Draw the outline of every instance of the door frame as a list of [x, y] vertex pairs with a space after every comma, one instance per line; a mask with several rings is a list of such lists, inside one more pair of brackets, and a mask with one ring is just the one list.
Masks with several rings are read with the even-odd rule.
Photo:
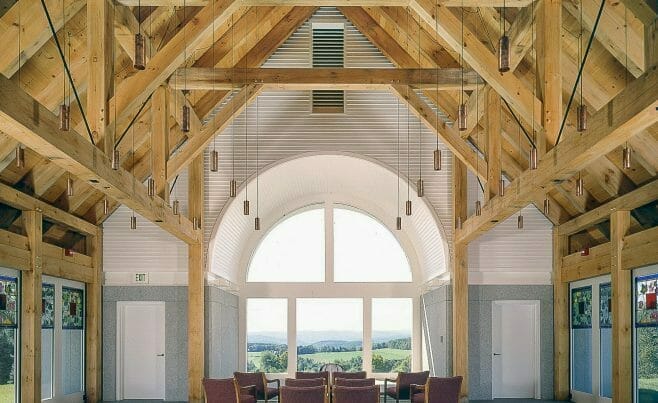
[[492, 319], [491, 338], [492, 343], [491, 366], [492, 398], [496, 400], [497, 396], [494, 396], [495, 371], [493, 371], [493, 337], [496, 324], [493, 319], [495, 306], [512, 305], [526, 305], [531, 306], [534, 318], [534, 336], [533, 340], [534, 344], [534, 352], [533, 356], [534, 362], [534, 399], [541, 399], [541, 334], [541, 302], [538, 300], [494, 300], [492, 303], [492, 311], [491, 315]]
[[[124, 314], [126, 307], [138, 305], [146, 306], [150, 305], [155, 306], [162, 307], [164, 313], [165, 313], [164, 317], [166, 322], [166, 305], [165, 301], [118, 301], [117, 304], [116, 343], [116, 369], [115, 373], [116, 391], [116, 400], [123, 400], [124, 398], [123, 372], [124, 366], [123, 358], [124, 354], [124, 346], [123, 333], [125, 325], [124, 320]], [[165, 388], [165, 399], [166, 397], [166, 378], [164, 384]], [[163, 327], [166, 329], [166, 323], [163, 323]]]

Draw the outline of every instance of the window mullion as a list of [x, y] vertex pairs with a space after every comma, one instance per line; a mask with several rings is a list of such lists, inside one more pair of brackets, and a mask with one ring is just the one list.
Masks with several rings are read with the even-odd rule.
[[325, 209], [325, 282], [334, 283], [334, 222], [333, 215], [334, 217], [333, 202], [330, 200], [326, 202]]
[[372, 328], [372, 298], [368, 297], [363, 299], [363, 342], [362, 346], [363, 368], [368, 374], [372, 374]]

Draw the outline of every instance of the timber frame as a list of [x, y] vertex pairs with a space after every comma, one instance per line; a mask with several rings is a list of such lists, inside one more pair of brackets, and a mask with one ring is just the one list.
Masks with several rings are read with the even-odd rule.
[[[304, 89], [387, 90], [399, 98], [451, 150], [455, 236], [452, 245], [453, 317], [462, 319], [453, 328], [453, 373], [468, 376], [468, 244], [529, 204], [551, 204], [546, 217], [555, 225], [553, 278], [555, 315], [555, 396], [562, 399], [569, 394], [568, 282], [611, 273], [615, 312], [629, 310], [630, 269], [658, 262], [658, 69], [657, 10], [646, 0], [626, 0], [604, 6], [583, 76], [583, 104], [589, 108], [589, 129], [583, 133], [575, 132], [575, 114], [565, 108], [579, 69], [577, 29], [581, 6], [586, 32], [594, 30], [599, 1], [539, 0], [187, 0], [188, 10], [180, 10], [180, 0], [65, 0], [43, 0], [57, 35], [53, 38], [40, 0], [17, 0], [0, 11], [0, 35], [6, 43], [20, 43], [21, 52], [0, 54], [0, 263], [23, 274], [23, 364], [21, 378], [22, 402], [33, 402], [40, 394], [38, 314], [42, 274], [84, 282], [87, 286], [86, 394], [91, 403], [101, 399], [102, 224], [122, 203], [188, 245], [189, 401], [201, 401], [204, 364], [204, 189], [203, 150], [262, 92], [271, 89]], [[317, 7], [334, 6], [392, 62], [393, 69], [274, 69], [261, 67], [271, 54], [316, 11]], [[614, 326], [614, 400], [631, 401], [630, 323], [618, 319]], [[66, 37], [75, 51], [67, 61], [84, 110], [71, 103], [71, 131], [58, 130], [58, 106], [66, 100], [61, 83], [64, 78], [56, 47]], [[503, 75], [497, 71], [496, 46], [484, 32], [498, 32], [502, 17], [512, 45], [511, 70]], [[172, 184], [186, 168], [189, 176], [189, 216], [174, 215], [168, 198]], [[467, 171], [483, 182], [484, 202], [481, 215], [467, 217]], [[134, 70], [134, 34], [141, 31], [147, 39], [147, 69]], [[466, 130], [460, 132], [452, 123], [462, 99], [469, 111]], [[177, 108], [184, 104], [191, 108], [190, 132], [183, 132]], [[539, 153], [538, 170], [529, 169], [531, 142]], [[625, 169], [621, 155], [626, 146], [632, 150], [631, 169]], [[575, 195], [575, 181], [580, 175], [586, 179], [583, 195]], [[143, 183], [148, 177], [155, 181], [155, 195], [150, 196]], [[15, 165], [17, 146], [25, 152], [24, 166]], [[75, 196], [67, 196], [67, 179], [73, 179]], [[119, 169], [111, 169], [114, 150], [119, 152]], [[434, 107], [444, 113], [448, 122], [435, 120]], [[233, 31], [243, 32], [231, 50]], [[516, 141], [519, 131], [528, 132], [528, 140]], [[130, 133], [135, 147], [123, 139]], [[590, 256], [579, 256], [586, 247]]]

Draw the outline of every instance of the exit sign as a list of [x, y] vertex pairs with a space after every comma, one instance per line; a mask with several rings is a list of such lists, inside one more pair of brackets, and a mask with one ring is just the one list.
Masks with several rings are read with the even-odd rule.
[[149, 280], [148, 273], [135, 273], [133, 279], [133, 283], [136, 284], [148, 284]]

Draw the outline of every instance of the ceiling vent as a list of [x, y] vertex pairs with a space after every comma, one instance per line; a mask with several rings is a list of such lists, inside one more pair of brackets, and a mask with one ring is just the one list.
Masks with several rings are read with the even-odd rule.
[[[344, 46], [345, 42], [344, 35], [345, 29], [343, 23], [314, 23], [312, 26], [312, 66], [320, 68], [340, 68], [344, 67]], [[343, 90], [314, 90], [312, 93], [312, 113], [344, 113], [345, 101], [345, 95]]]

